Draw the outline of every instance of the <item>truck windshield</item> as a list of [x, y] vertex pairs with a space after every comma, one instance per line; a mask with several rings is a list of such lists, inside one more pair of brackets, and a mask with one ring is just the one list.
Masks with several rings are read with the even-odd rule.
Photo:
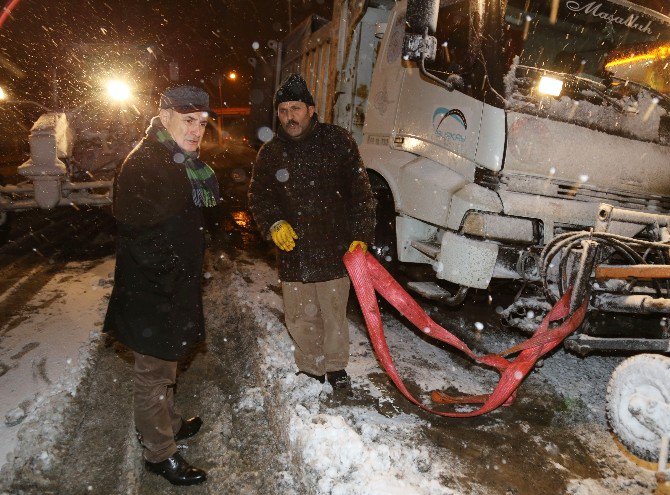
[[615, 80], [631, 81], [664, 95], [670, 95], [670, 18], [666, 14], [667, 4], [663, 1], [650, 0], [634, 2], [626, 0], [593, 1], [581, 0], [509, 0], [505, 17], [508, 52], [516, 57], [519, 65], [561, 73], [565, 73], [600, 82]]

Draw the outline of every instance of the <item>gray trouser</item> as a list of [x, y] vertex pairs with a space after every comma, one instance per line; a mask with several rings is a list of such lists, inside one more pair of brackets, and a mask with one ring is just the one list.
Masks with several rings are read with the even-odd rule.
[[168, 361], [134, 352], [135, 361], [134, 368], [135, 375], [134, 386], [134, 414], [135, 426], [141, 436], [144, 449], [144, 458], [148, 461], [154, 463], [163, 461], [178, 451], [173, 437], [182, 425], [182, 417], [174, 410], [174, 388], [176, 381], [177, 361]]
[[294, 357], [297, 366], [301, 371], [316, 375], [322, 375], [327, 372], [344, 369], [347, 365], [349, 357], [349, 332], [346, 311], [350, 285], [348, 276], [334, 280], [312, 283], [282, 282], [286, 326], [295, 343]]

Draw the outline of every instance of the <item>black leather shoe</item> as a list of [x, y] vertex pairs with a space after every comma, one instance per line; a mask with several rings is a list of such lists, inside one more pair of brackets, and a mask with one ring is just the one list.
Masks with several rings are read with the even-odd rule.
[[164, 461], [156, 463], [152, 463], [145, 460], [145, 468], [149, 471], [162, 476], [171, 483], [175, 485], [194, 485], [206, 481], [207, 477], [207, 472], [190, 465], [178, 452]]
[[323, 384], [324, 383], [326, 378], [325, 375], [316, 375], [302, 371], [298, 371], [295, 376], [300, 375], [304, 375], [316, 380]]
[[183, 421], [179, 431], [175, 435], [174, 439], [177, 441], [183, 440], [191, 437], [198, 433], [203, 423], [202, 419], [197, 416]]
[[350, 389], [351, 385], [351, 381], [349, 376], [344, 369], [327, 373], [327, 379], [333, 388], [334, 389]]

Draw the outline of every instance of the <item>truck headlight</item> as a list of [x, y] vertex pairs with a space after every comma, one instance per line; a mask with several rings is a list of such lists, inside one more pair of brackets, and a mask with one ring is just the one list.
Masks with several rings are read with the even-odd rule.
[[106, 86], [108, 97], [113, 100], [118, 102], [122, 102], [128, 100], [132, 95], [130, 87], [127, 83], [121, 80], [110, 80], [106, 82]]
[[530, 244], [535, 243], [539, 240], [541, 223], [537, 220], [515, 217], [501, 215], [493, 213], [475, 211], [471, 211], [466, 214], [462, 224], [461, 233], [473, 236], [492, 240], [507, 241]]
[[556, 97], [560, 96], [564, 84], [563, 80], [559, 79], [549, 76], [542, 76], [539, 82], [537, 90], [540, 94], [552, 96]]

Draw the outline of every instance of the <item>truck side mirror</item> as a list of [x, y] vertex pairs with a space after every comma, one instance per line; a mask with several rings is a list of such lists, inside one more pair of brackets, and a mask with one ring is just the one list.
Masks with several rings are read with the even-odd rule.
[[440, 0], [408, 0], [408, 4], [406, 16], [406, 28], [405, 41], [403, 47], [403, 57], [408, 60], [434, 60], [436, 55], [437, 45], [437, 41], [435, 35], [439, 10]]

